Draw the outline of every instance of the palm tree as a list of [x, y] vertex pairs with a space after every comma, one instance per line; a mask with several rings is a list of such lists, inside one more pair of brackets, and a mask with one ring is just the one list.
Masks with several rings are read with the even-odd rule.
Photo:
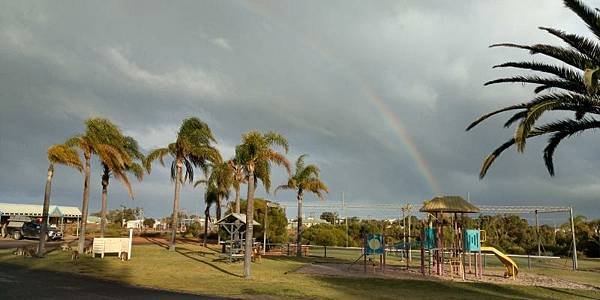
[[45, 253], [45, 244], [47, 236], [47, 222], [49, 211], [52, 178], [54, 174], [54, 164], [60, 164], [74, 168], [81, 172], [83, 168], [78, 152], [74, 149], [62, 144], [56, 144], [47, 149], [47, 155], [49, 163], [47, 174], [43, 206], [42, 221], [41, 229], [37, 253], [37, 257], [43, 257]]
[[114, 136], [119, 133], [116, 126], [106, 119], [100, 118], [92, 118], [85, 121], [86, 127], [84, 134], [76, 135], [68, 139], [65, 143], [66, 146], [79, 148], [83, 153], [85, 162], [84, 171], [84, 186], [83, 193], [81, 227], [78, 248], [79, 253], [83, 253], [85, 242], [85, 234], [87, 221], [89, 201], [89, 190], [91, 159], [93, 155], [97, 155], [101, 162], [108, 164], [112, 170], [117, 169], [122, 169], [131, 164], [131, 159], [128, 155], [124, 155], [114, 144]]
[[[148, 155], [145, 164], [148, 174], [151, 170], [151, 165], [153, 161], [158, 159], [160, 163], [164, 166], [164, 157], [169, 154], [173, 159], [171, 166], [171, 179], [174, 183], [173, 217], [172, 220], [172, 232], [169, 250], [175, 252], [175, 237], [178, 225], [178, 220], [180, 189], [181, 184], [186, 181], [193, 182], [194, 173], [193, 166], [200, 167], [206, 175], [208, 171], [209, 163], [218, 163], [222, 161], [218, 150], [211, 145], [212, 142], [216, 142], [208, 125], [197, 118], [193, 117], [184, 120], [178, 132], [176, 141], [163, 148], [159, 148], [151, 151]], [[184, 166], [186, 171], [184, 177], [183, 170]]]
[[287, 152], [289, 147], [287, 139], [278, 133], [270, 132], [265, 134], [255, 131], [246, 132], [242, 137], [242, 143], [236, 147], [236, 155], [235, 160], [244, 167], [248, 184], [246, 220], [246, 231], [244, 257], [244, 278], [250, 279], [250, 272], [251, 256], [253, 236], [254, 208], [254, 199], [255, 185], [259, 178], [268, 193], [270, 189], [270, 176], [271, 162], [284, 167], [290, 175], [290, 165], [287, 159], [281, 154], [270, 147], [279, 146]]
[[229, 193], [232, 182], [233, 173], [229, 163], [227, 162], [223, 162], [212, 165], [210, 175], [208, 179], [198, 180], [194, 185], [195, 187], [201, 184], [206, 184], [207, 188], [205, 194], [206, 209], [205, 211], [206, 219], [205, 217], [204, 236], [204, 247], [206, 245], [208, 229], [206, 225], [210, 216], [209, 211], [212, 204], [216, 204], [216, 210], [215, 212], [217, 221], [221, 219], [221, 199], [229, 199]]
[[233, 159], [228, 162], [232, 171], [232, 185], [235, 191], [235, 213], [240, 213], [240, 191], [241, 185], [246, 183], [246, 178], [244, 175], [244, 171], [243, 166], [239, 164]]
[[294, 175], [289, 178], [287, 184], [276, 187], [275, 194], [280, 189], [295, 190], [297, 193], [298, 210], [297, 223], [297, 235], [296, 248], [298, 257], [302, 256], [301, 241], [303, 228], [302, 227], [302, 208], [304, 193], [306, 191], [315, 194], [320, 199], [324, 201], [323, 192], [328, 193], [328, 188], [319, 178], [320, 169], [315, 164], [305, 165], [304, 159], [308, 156], [306, 154], [299, 156], [296, 162], [296, 169]]
[[127, 136], [123, 136], [118, 128], [114, 124], [110, 131], [110, 142], [118, 152], [112, 154], [109, 158], [114, 161], [122, 160], [123, 164], [114, 163], [114, 162], [101, 160], [101, 164], [103, 169], [103, 174], [101, 180], [102, 187], [101, 204], [101, 237], [104, 237], [106, 225], [107, 207], [107, 191], [111, 175], [121, 182], [126, 188], [130, 197], [133, 199], [134, 195], [133, 190], [127, 175], [128, 172], [133, 174], [140, 182], [143, 178], [143, 167], [137, 161], [141, 162], [144, 161], [144, 157], [140, 150], [137, 142], [133, 137]]
[[[508, 47], [528, 50], [532, 54], [540, 54], [560, 61], [565, 64], [557, 65], [540, 62], [508, 62], [493, 67], [500, 68], [510, 67], [540, 72], [551, 76], [527, 75], [521, 75], [489, 81], [485, 85], [514, 82], [536, 84], [535, 93], [539, 95], [527, 102], [509, 106], [486, 114], [477, 119], [466, 128], [469, 130], [488, 118], [500, 113], [510, 111], [516, 112], [507, 120], [504, 126], [509, 128], [513, 123], [518, 122], [514, 136], [496, 149], [484, 160], [479, 177], [483, 178], [494, 161], [503, 151], [515, 145], [518, 152], [524, 152], [526, 140], [530, 138], [546, 135], [550, 136], [543, 152], [543, 159], [550, 175], [554, 176], [553, 156], [557, 147], [563, 139], [588, 130], [600, 128], [600, 121], [593, 117], [600, 114], [600, 97], [598, 93], [598, 81], [600, 74], [600, 46], [595, 40], [548, 27], [540, 27], [540, 29], [564, 41], [570, 47], [562, 47], [542, 44], [538, 44], [529, 46], [506, 43], [493, 45], [490, 47]], [[564, 4], [585, 22], [596, 38], [600, 38], [600, 14], [577, 0], [564, 0]], [[569, 111], [574, 113], [574, 118], [567, 118], [540, 125], [536, 125], [543, 114], [550, 111]]]
[[[207, 246], [208, 226], [209, 220], [211, 223], [210, 210], [211, 206], [218, 205], [218, 188], [211, 183], [208, 183], [205, 193], [204, 197], [205, 201], [205, 208], [204, 215], [205, 213], [204, 229], [203, 246], [205, 247]], [[193, 185], [195, 186], [206, 183], [208, 182], [202, 182], [198, 181]]]

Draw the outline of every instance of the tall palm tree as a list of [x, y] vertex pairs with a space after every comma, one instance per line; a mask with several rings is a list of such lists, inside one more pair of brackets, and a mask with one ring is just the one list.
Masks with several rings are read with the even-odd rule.
[[246, 183], [246, 178], [244, 175], [244, 170], [243, 166], [237, 163], [235, 159], [229, 160], [229, 164], [232, 171], [232, 185], [235, 191], [235, 208], [234, 213], [240, 213], [240, 193], [241, 185]]
[[133, 199], [134, 195], [132, 187], [128, 178], [127, 173], [131, 173], [136, 177], [138, 181], [142, 181], [144, 172], [143, 167], [138, 163], [144, 161], [144, 157], [140, 150], [137, 142], [133, 137], [127, 136], [123, 136], [118, 128], [115, 125], [110, 131], [110, 142], [118, 152], [108, 157], [112, 160], [122, 160], [123, 164], [107, 162], [101, 159], [101, 163], [103, 170], [101, 181], [102, 186], [101, 205], [101, 237], [104, 237], [107, 219], [107, 191], [111, 175], [121, 182], [126, 188], [130, 197]]
[[246, 132], [242, 137], [242, 143], [236, 147], [236, 155], [235, 160], [244, 167], [248, 184], [247, 201], [245, 242], [244, 259], [244, 277], [249, 280], [250, 276], [251, 256], [253, 236], [254, 208], [254, 200], [255, 186], [259, 178], [268, 193], [270, 189], [270, 178], [271, 162], [284, 167], [290, 175], [290, 165], [284, 155], [272, 149], [273, 146], [280, 146], [287, 152], [289, 147], [287, 139], [283, 136], [274, 132], [269, 132], [265, 134], [255, 131]]
[[84, 184], [82, 206], [81, 228], [78, 246], [78, 252], [83, 253], [85, 242], [85, 236], [87, 221], [89, 201], [89, 187], [91, 167], [91, 159], [93, 155], [97, 155], [100, 161], [109, 165], [113, 169], [122, 169], [131, 163], [131, 159], [128, 155], [124, 155], [114, 144], [114, 136], [119, 133], [115, 131], [117, 127], [106, 119], [100, 118], [92, 118], [85, 121], [86, 128], [84, 134], [76, 135], [68, 139], [65, 143], [66, 146], [79, 148], [83, 153], [85, 162], [84, 169]]
[[304, 159], [308, 156], [305, 154], [300, 156], [299, 156], [296, 162], [296, 167], [294, 175], [289, 178], [287, 184], [278, 186], [275, 191], [276, 194], [278, 190], [286, 189], [289, 190], [295, 190], [297, 193], [298, 210], [297, 223], [297, 239], [296, 243], [297, 255], [299, 258], [302, 254], [301, 245], [301, 240], [303, 228], [302, 224], [303, 213], [302, 209], [304, 193], [306, 191], [315, 194], [320, 199], [324, 201], [323, 192], [328, 193], [328, 187], [319, 179], [320, 170], [315, 164], [305, 165]]
[[[490, 117], [503, 112], [513, 111], [514, 113], [503, 126], [508, 127], [518, 121], [514, 136], [496, 149], [484, 160], [479, 177], [483, 178], [494, 161], [503, 151], [515, 145], [519, 153], [524, 151], [527, 139], [547, 135], [549, 139], [543, 153], [544, 162], [550, 175], [554, 176], [553, 156], [557, 147], [563, 139], [585, 131], [600, 128], [600, 121], [593, 117], [600, 114], [600, 98], [598, 84], [600, 65], [600, 47], [597, 40], [546, 27], [538, 27], [542, 30], [564, 41], [570, 47], [566, 47], [538, 44], [529, 46], [506, 43], [493, 45], [489, 47], [508, 47], [528, 50], [532, 54], [540, 54], [560, 61], [564, 64], [558, 65], [540, 62], [508, 62], [493, 67], [502, 68], [510, 67], [544, 73], [550, 76], [530, 75], [521, 75], [489, 81], [484, 85], [515, 82], [525, 84], [536, 84], [535, 92], [537, 96], [527, 102], [508, 106], [486, 114], [477, 119], [466, 128], [469, 130]], [[564, 0], [564, 4], [585, 22], [596, 38], [600, 38], [600, 14], [577, 0]], [[539, 125], [537, 124], [543, 114], [550, 111], [562, 111], [573, 112], [573, 117]]]
[[[193, 117], [184, 120], [178, 132], [176, 141], [163, 148], [159, 148], [151, 151], [147, 156], [145, 165], [149, 174], [151, 170], [151, 165], [153, 161], [158, 159], [160, 163], [164, 166], [164, 157], [170, 155], [173, 159], [171, 166], [171, 180], [174, 181], [174, 193], [172, 227], [172, 232], [169, 250], [175, 252], [175, 238], [178, 226], [178, 219], [180, 190], [181, 184], [186, 181], [193, 182], [194, 172], [194, 166], [201, 168], [206, 175], [210, 163], [218, 163], [222, 161], [218, 151], [211, 143], [216, 142], [208, 125], [197, 118]], [[184, 167], [186, 171], [184, 176], [183, 172]]]
[[42, 217], [42, 222], [37, 254], [38, 257], [43, 257], [45, 253], [45, 245], [47, 234], [47, 223], [49, 211], [52, 178], [54, 174], [54, 164], [60, 164], [74, 168], [80, 172], [84, 169], [78, 153], [75, 149], [62, 144], [57, 144], [48, 148], [47, 155], [49, 163], [44, 197]]

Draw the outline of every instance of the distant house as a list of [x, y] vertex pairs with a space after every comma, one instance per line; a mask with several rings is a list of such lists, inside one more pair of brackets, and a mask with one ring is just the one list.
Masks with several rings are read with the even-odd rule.
[[101, 222], [101, 218], [96, 216], [90, 216], [92, 215], [88, 216], [86, 223], [89, 224], [100, 224]]
[[143, 220], [130, 220], [126, 222], [126, 228], [140, 229], [143, 228]]
[[[330, 223], [325, 220], [319, 219], [320, 218], [307, 217], [309, 218], [304, 218], [302, 222], [304, 227], [304, 228], [308, 228], [314, 225], [321, 224], [328, 224]], [[297, 220], [295, 219], [289, 219], [287, 228], [290, 229], [296, 229], [297, 227]]]

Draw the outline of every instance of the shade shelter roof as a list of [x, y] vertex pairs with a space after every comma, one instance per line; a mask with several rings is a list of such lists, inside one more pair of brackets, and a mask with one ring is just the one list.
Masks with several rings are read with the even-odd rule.
[[429, 201], [427, 201], [419, 211], [421, 212], [436, 213], [475, 213], [480, 212], [480, 209], [465, 200], [459, 196], [438, 196]]
[[[217, 225], [228, 224], [229, 224], [233, 223], [237, 221], [241, 222], [242, 224], [246, 224], [246, 216], [245, 214], [235, 213], [231, 213], [216, 222]], [[260, 226], [261, 224], [253, 220], [253, 226]]]
[[[20, 216], [37, 217], [41, 217], [43, 212], [43, 205], [28, 204], [0, 203], [0, 215], [7, 216]], [[78, 207], [64, 206], [59, 206], [51, 205], [49, 208], [49, 215], [52, 217], [65, 217], [70, 218], [81, 217], [81, 212]]]

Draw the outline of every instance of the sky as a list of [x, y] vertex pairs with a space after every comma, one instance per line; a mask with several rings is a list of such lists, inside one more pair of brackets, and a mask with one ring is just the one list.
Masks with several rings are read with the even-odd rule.
[[[243, 133], [250, 130], [275, 131], [287, 136], [291, 147], [286, 157], [293, 162], [300, 154], [309, 154], [307, 162], [317, 164], [330, 190], [325, 203], [307, 194], [305, 204], [340, 204], [342, 191], [348, 204], [413, 203], [417, 205], [439, 194], [460, 195], [479, 205], [524, 205], [573, 206], [576, 214], [600, 218], [600, 166], [597, 135], [585, 134], [562, 143], [555, 155], [556, 177], [549, 177], [542, 159], [543, 139], [529, 143], [523, 155], [513, 149], [502, 154], [483, 181], [477, 177], [483, 158], [512, 135], [514, 130], [501, 127], [507, 116], [496, 118], [466, 133], [465, 128], [476, 117], [493, 109], [534, 98], [533, 86], [507, 84], [484, 87], [484, 82], [520, 71], [491, 69], [494, 65], [508, 61], [545, 60], [517, 49], [487, 48], [493, 43], [508, 42], [526, 44], [546, 43], [562, 45], [560, 41], [537, 28], [547, 26], [589, 36], [586, 26], [559, 1], [219, 1], [0, 1], [0, 202], [42, 204], [47, 165], [46, 148], [84, 130], [83, 120], [92, 117], [106, 117], [139, 141], [145, 152], [174, 142], [178, 128], [184, 118], [195, 116], [210, 124], [224, 158], [230, 158]], [[161, 217], [172, 212], [173, 186], [167, 169], [157, 164], [141, 183], [134, 183], [135, 199], [128, 199], [126, 190], [115, 180], [109, 187], [109, 208], [142, 206], [146, 216]], [[52, 204], [81, 206], [83, 175], [72, 169], [57, 166], [52, 188]], [[183, 186], [180, 207], [190, 215], [204, 211], [203, 189]], [[90, 212], [100, 210], [101, 169], [97, 160], [92, 163]], [[281, 202], [295, 202], [294, 191], [267, 195], [261, 186], [256, 195]], [[347, 211], [347, 215], [389, 217], [400, 214], [394, 211]], [[274, 167], [272, 181], [274, 186], [286, 182], [286, 172]], [[564, 221], [567, 216], [541, 217], [543, 222]], [[306, 214], [320, 214], [319, 210], [307, 208]], [[592, 6], [600, 7], [600, 1], [590, 1]]]

